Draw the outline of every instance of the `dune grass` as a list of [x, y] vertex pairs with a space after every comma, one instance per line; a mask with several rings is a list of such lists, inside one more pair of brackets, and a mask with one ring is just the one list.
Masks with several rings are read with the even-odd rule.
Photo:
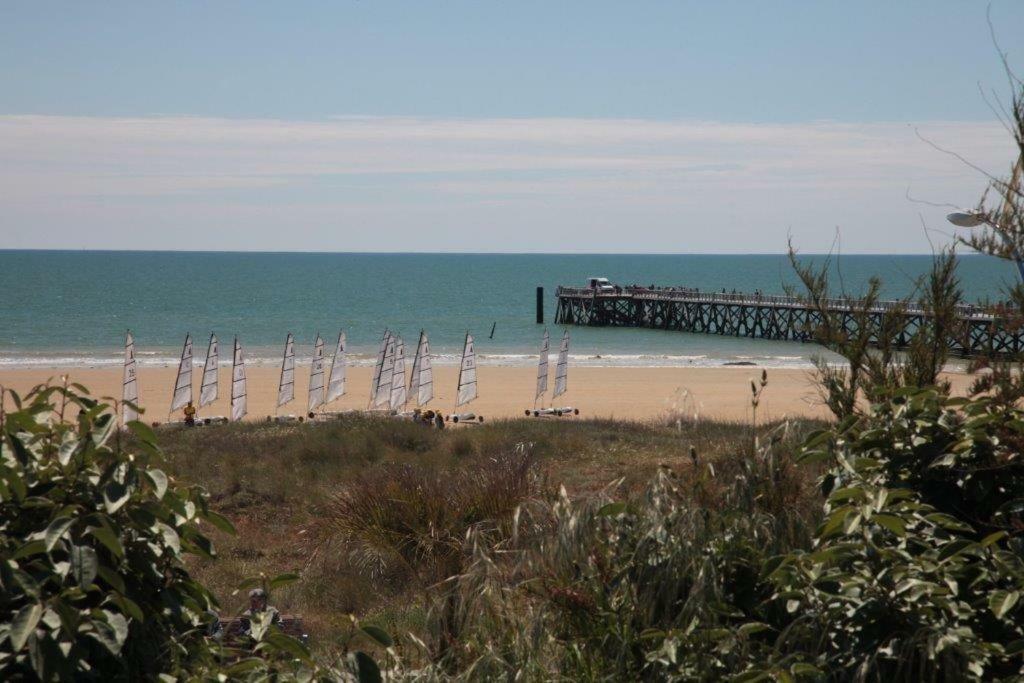
[[[750, 424], [672, 420], [645, 423], [567, 419], [518, 419], [439, 431], [411, 423], [352, 415], [336, 422], [317, 424], [242, 424], [162, 431], [159, 438], [174, 477], [209, 489], [215, 508], [233, 521], [239, 533], [233, 537], [214, 532], [220, 558], [196, 565], [197, 576], [218, 595], [225, 613], [243, 609], [244, 597], [233, 590], [245, 576], [297, 571], [303, 579], [273, 597], [281, 611], [302, 614], [316, 650], [329, 653], [351, 628], [350, 613], [369, 619], [396, 633], [424, 633], [426, 614], [425, 588], [460, 570], [461, 545], [468, 528], [483, 522], [502, 524], [522, 502], [553, 500], [562, 486], [574, 497], [596, 496], [614, 481], [620, 496], [639, 496], [660, 467], [676, 474], [696, 505], [714, 511], [724, 504], [723, 485], [740, 475], [754, 444]], [[763, 493], [764, 503], [785, 510], [813, 500], [809, 507], [820, 506], [810, 474], [781, 464], [779, 486]], [[790, 423], [784, 433], [767, 424], [758, 433], [775, 433], [782, 453], [818, 424], [807, 422]], [[710, 464], [718, 476], [705, 476]]]

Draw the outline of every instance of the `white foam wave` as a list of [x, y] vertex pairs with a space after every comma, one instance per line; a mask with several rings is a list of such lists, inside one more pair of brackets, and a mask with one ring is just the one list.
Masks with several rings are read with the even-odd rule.
[[[777, 355], [651, 354], [637, 353], [581, 353], [569, 355], [571, 364], [577, 367], [718, 367], [740, 365], [784, 368], [812, 368], [809, 358], [803, 356]], [[0, 357], [0, 369], [77, 368], [119, 367], [123, 361], [122, 355], [78, 355], [57, 353], [23, 355], [11, 354]], [[480, 366], [534, 366], [538, 360], [536, 354], [499, 353], [481, 354], [477, 357]], [[160, 352], [139, 352], [137, 362], [144, 367], [175, 367], [179, 358]], [[246, 364], [258, 366], [278, 366], [281, 358], [275, 353], [257, 353], [246, 357]], [[350, 353], [347, 357], [347, 364], [358, 367], [374, 365], [376, 354]], [[438, 366], [457, 366], [461, 360], [458, 353], [439, 353], [432, 355], [432, 362]], [[308, 365], [311, 358], [300, 356], [296, 358], [298, 366]], [[230, 358], [219, 362], [222, 367], [231, 366]], [[196, 367], [201, 367], [203, 358], [197, 357], [194, 362]]]

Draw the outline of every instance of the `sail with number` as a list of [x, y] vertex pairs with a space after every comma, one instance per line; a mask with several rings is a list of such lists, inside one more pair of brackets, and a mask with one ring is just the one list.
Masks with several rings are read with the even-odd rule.
[[390, 398], [390, 409], [397, 410], [403, 407], [407, 401], [407, 396], [405, 366], [405, 351], [404, 340], [399, 336], [396, 342], [395, 359], [395, 363], [392, 375]]
[[378, 388], [380, 384], [380, 378], [386, 353], [388, 342], [391, 336], [390, 330], [385, 328], [381, 341], [377, 357], [374, 368], [372, 379], [370, 397], [370, 404], [373, 405], [376, 399]]
[[187, 334], [184, 342], [170, 408], [172, 412], [192, 402], [192, 374], [193, 356], [191, 335]]
[[342, 330], [339, 334], [335, 351], [330, 369], [327, 389], [325, 403], [328, 403], [342, 396], [345, 392], [346, 368], [346, 333]]
[[286, 343], [282, 362], [277, 403], [278, 408], [294, 399], [294, 368], [295, 364], [294, 347], [294, 339], [292, 333], [289, 332], [286, 339]]
[[232, 376], [231, 397], [231, 417], [232, 421], [237, 421], [242, 419], [247, 413], [246, 384], [246, 377], [242, 349], [236, 336], [234, 342]]
[[138, 405], [137, 365], [135, 355], [135, 347], [133, 337], [130, 330], [126, 332], [122, 398], [122, 415], [125, 422], [139, 419], [139, 411], [128, 403]]
[[378, 382], [374, 393], [372, 405], [375, 409], [389, 406], [390, 401], [393, 375], [395, 366], [396, 344], [397, 339], [389, 333], [381, 366], [381, 370], [378, 378]]
[[535, 400], [540, 398], [547, 391], [548, 385], [549, 364], [550, 338], [549, 332], [545, 329], [540, 349], [536, 388]]
[[199, 407], [213, 403], [218, 398], [218, 364], [219, 360], [218, 343], [216, 336], [211, 334], [204, 366], [200, 391]]
[[556, 368], [555, 379], [555, 384], [552, 398], [556, 397], [566, 392], [567, 388], [567, 374], [569, 343], [569, 332], [566, 330], [561, 341]]
[[473, 337], [467, 332], [461, 361], [457, 394], [456, 407], [463, 405], [475, 399], [477, 395], [476, 361]]
[[324, 343], [318, 332], [316, 338], [314, 348], [313, 358], [311, 366], [309, 386], [308, 391], [308, 411], [312, 412], [318, 407], [324, 403], [325, 394], [324, 391]]
[[429, 354], [429, 343], [425, 331], [421, 331], [414, 362], [408, 397], [415, 398], [418, 406], [423, 406], [433, 398], [433, 392], [432, 369]]

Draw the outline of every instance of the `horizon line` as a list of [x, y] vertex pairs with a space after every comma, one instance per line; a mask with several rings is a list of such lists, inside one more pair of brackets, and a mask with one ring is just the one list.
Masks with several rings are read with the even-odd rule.
[[[0, 247], [0, 253], [34, 252], [65, 253], [155, 253], [178, 254], [263, 254], [272, 255], [289, 254], [308, 255], [312, 254], [335, 255], [378, 255], [382, 256], [433, 255], [491, 256], [787, 256], [788, 252], [596, 252], [533, 252], [511, 251], [319, 251], [293, 250], [203, 250], [181, 249], [127, 249], [105, 248], [29, 248]], [[796, 251], [796, 256], [936, 256], [936, 252], [840, 252]], [[1000, 258], [995, 256], [974, 251], [956, 253], [956, 257], [973, 256]]]

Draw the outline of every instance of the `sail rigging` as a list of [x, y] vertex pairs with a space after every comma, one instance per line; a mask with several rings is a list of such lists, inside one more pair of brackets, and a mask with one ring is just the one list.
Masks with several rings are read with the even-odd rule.
[[214, 402], [218, 396], [218, 364], [219, 360], [218, 347], [218, 342], [215, 335], [211, 334], [204, 366], [200, 391], [200, 395], [199, 406], [202, 407]]
[[183, 346], [170, 407], [170, 411], [172, 412], [192, 402], [192, 377], [193, 353], [191, 336], [187, 333]]
[[460, 367], [456, 404], [456, 408], [473, 400], [477, 397], [476, 362], [473, 337], [467, 332]]
[[130, 331], [126, 332], [122, 398], [122, 416], [125, 423], [139, 418], [139, 411], [131, 404], [138, 405], [137, 368], [135, 354], [135, 348], [133, 336]]
[[294, 348], [294, 339], [292, 333], [288, 332], [281, 369], [277, 404], [278, 408], [294, 399], [294, 367], [295, 363]]
[[423, 406], [433, 398], [432, 368], [429, 353], [429, 343], [425, 331], [421, 331], [413, 367], [409, 390], [409, 397], [416, 400], [418, 406]]
[[237, 421], [242, 419], [247, 413], [246, 385], [246, 377], [242, 349], [236, 336], [234, 342], [232, 376], [231, 397], [231, 417], [232, 421]]
[[390, 400], [389, 405], [392, 410], [397, 410], [403, 407], [407, 401], [407, 396], [405, 366], [405, 351], [404, 341], [401, 337], [397, 337], [395, 349], [395, 362], [393, 370], [390, 391]]
[[562, 338], [557, 361], [555, 377], [555, 384], [552, 399], [566, 392], [567, 388], [567, 374], [569, 343], [569, 333], [566, 329]]
[[549, 332], [545, 329], [540, 349], [538, 369], [536, 386], [535, 401], [543, 396], [548, 387], [550, 340]]
[[346, 370], [346, 335], [343, 329], [339, 334], [337, 343], [330, 370], [326, 395], [325, 402], [328, 403], [342, 396], [345, 392]]
[[311, 366], [309, 386], [308, 391], [308, 411], [312, 412], [318, 407], [324, 403], [325, 394], [324, 391], [324, 343], [318, 332], [316, 338], [314, 348], [313, 358]]
[[390, 400], [392, 380], [395, 366], [396, 342], [396, 338], [388, 333], [385, 351], [381, 364], [381, 368], [375, 389], [372, 403], [372, 407], [377, 408], [381, 408], [389, 405]]

